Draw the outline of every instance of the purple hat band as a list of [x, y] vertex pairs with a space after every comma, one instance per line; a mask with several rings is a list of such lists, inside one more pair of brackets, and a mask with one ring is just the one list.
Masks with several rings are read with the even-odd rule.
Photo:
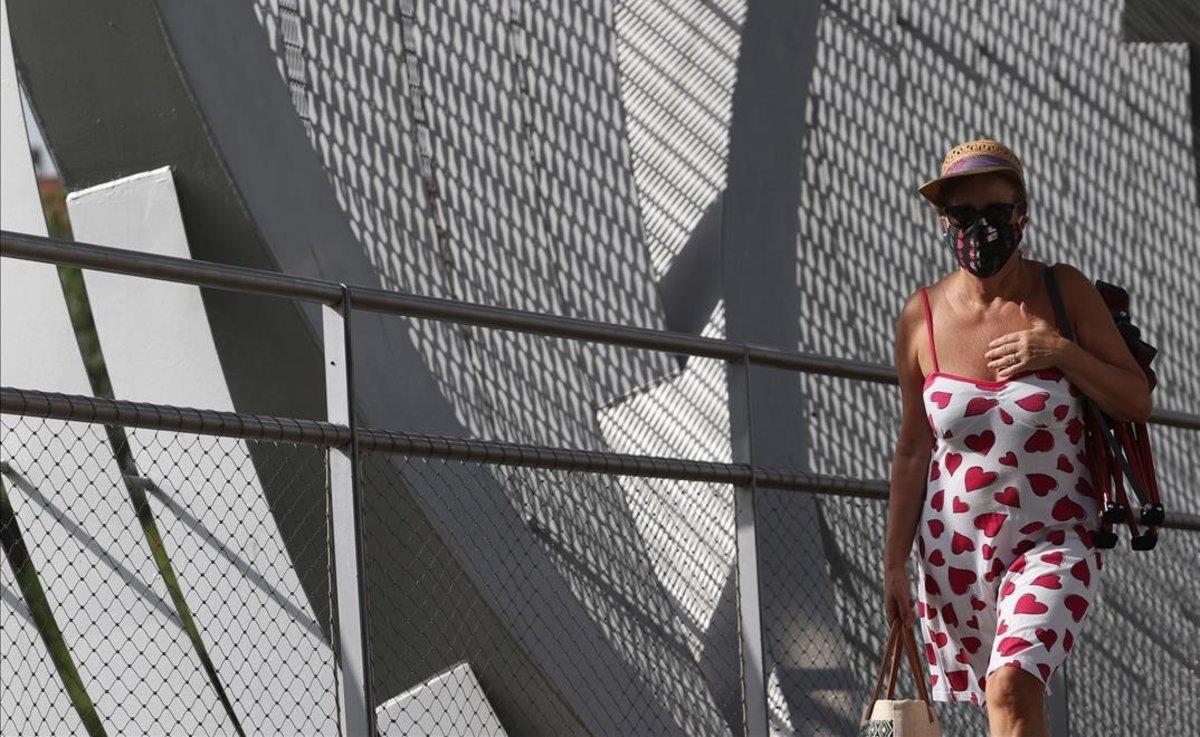
[[1000, 156], [985, 154], [977, 154], [965, 157], [955, 162], [947, 168], [943, 175], [958, 173], [984, 167], [1001, 166], [1020, 172], [1018, 168], [1012, 161]]

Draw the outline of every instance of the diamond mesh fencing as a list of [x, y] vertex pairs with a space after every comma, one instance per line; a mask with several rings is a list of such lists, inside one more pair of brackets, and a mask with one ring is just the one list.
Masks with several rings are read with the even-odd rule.
[[334, 656], [330, 645], [329, 552], [325, 450], [320, 447], [88, 424], [5, 414], [3, 418], [3, 516], [0, 527], [6, 561], [0, 565], [0, 622], [3, 644], [0, 732], [48, 734], [332, 734], [338, 731]]
[[[737, 624], [730, 576], [733, 556], [732, 489], [729, 485], [409, 457], [366, 453], [363, 464], [364, 529], [376, 698], [380, 734], [728, 734], [741, 719]], [[576, 528], [547, 522], [565, 517], [547, 514], [547, 505], [579, 503]], [[630, 513], [629, 524], [603, 516], [606, 496], [621, 500]], [[472, 533], [458, 536], [462, 524]], [[515, 630], [504, 622], [521, 622]]]
[[[741, 735], [744, 731], [733, 484], [694, 480], [696, 461], [651, 457], [642, 471], [618, 470], [619, 454], [360, 430], [359, 478], [370, 700], [380, 735]], [[297, 442], [257, 439], [246, 427], [300, 422], [229, 414], [203, 434], [105, 424], [83, 412], [73, 421], [46, 417], [2, 414], [0, 615], [3, 643], [0, 732], [47, 734], [340, 734], [337, 638], [328, 452], [346, 439], [345, 428], [326, 425]], [[759, 563], [767, 665], [767, 705], [771, 734], [853, 735], [884, 641], [875, 563], [880, 559], [885, 508], [881, 499], [814, 494], [817, 515], [790, 533], [826, 551], [830, 586], [817, 588], [790, 574], [792, 559], [760, 557]], [[1189, 568], [1161, 566], [1160, 560], [1197, 560], [1200, 539], [1190, 530], [1164, 529], [1159, 550], [1147, 555], [1120, 547], [1107, 555], [1096, 623], [1083, 628], [1067, 673], [1072, 734], [1136, 734], [1151, 721], [1172, 735], [1194, 732], [1196, 715], [1185, 706], [1197, 699], [1197, 592]], [[987, 718], [971, 704], [938, 704], [945, 734], [985, 735]], [[759, 489], [759, 522], [779, 534], [787, 519], [773, 517], [771, 497], [797, 493], [779, 488]], [[144, 417], [170, 418], [187, 411], [136, 404]], [[1117, 694], [1135, 694], [1148, 709], [1112, 708]], [[916, 692], [906, 666], [897, 687], [900, 695]], [[101, 401], [72, 396], [72, 407]]]

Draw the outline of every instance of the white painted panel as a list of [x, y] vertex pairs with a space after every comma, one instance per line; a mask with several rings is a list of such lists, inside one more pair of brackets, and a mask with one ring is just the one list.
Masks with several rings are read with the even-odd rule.
[[381, 704], [376, 710], [377, 729], [381, 737], [407, 737], [414, 734], [430, 737], [505, 737], [506, 733], [496, 716], [469, 664], [462, 661], [450, 669]]
[[[163, 491], [170, 503], [153, 505], [173, 562], [221, 678], [244, 726], [302, 732], [336, 730], [333, 659], [295, 572], [244, 442], [226, 437], [174, 442], [172, 434], [135, 430], [129, 434], [138, 469]], [[114, 392], [118, 398], [228, 411], [234, 410], [198, 287], [97, 272], [86, 272], [85, 280]], [[75, 235], [81, 241], [185, 258], [191, 257], [169, 168], [161, 168], [70, 194], [67, 202]]]
[[[171, 708], [148, 708], [168, 676], [189, 694], [203, 694], [207, 688], [165, 600], [165, 592], [148, 553], [101, 427], [55, 421], [24, 421], [7, 414], [0, 417], [0, 457], [12, 467], [3, 480], [40, 581], [85, 686], [107, 730], [151, 732], [169, 725], [191, 730], [224, 726], [203, 713], [190, 714], [193, 703], [183, 704], [174, 722]], [[54, 266], [12, 259], [0, 259], [0, 383], [7, 386], [86, 395], [91, 393]], [[84, 731], [29, 614], [7, 561], [0, 562], [0, 721], [6, 734], [76, 734]], [[0, 0], [0, 126], [3, 135], [0, 162], [0, 228], [45, 236], [46, 228], [33, 171], [15, 75], [6, 6]]]

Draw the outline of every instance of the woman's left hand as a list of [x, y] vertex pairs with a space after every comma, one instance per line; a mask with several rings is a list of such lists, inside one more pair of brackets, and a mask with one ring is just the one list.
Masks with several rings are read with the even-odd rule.
[[1051, 323], [1026, 311], [1023, 301], [1020, 305], [1021, 314], [1033, 324], [1031, 328], [1007, 334], [992, 340], [985, 355], [988, 360], [988, 367], [997, 373], [998, 378], [1002, 379], [1022, 371], [1042, 369], [1057, 366], [1066, 340]]

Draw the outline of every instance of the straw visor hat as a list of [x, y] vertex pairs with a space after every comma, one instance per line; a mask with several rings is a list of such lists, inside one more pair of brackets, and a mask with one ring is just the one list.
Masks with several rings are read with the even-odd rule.
[[919, 193], [936, 205], [941, 205], [942, 191], [948, 181], [968, 176], [972, 176], [992, 172], [999, 172], [1008, 176], [1018, 185], [1022, 198], [1026, 191], [1022, 164], [1017, 157], [1007, 146], [993, 139], [977, 139], [957, 145], [948, 152], [942, 162], [940, 176], [925, 183], [918, 188]]

